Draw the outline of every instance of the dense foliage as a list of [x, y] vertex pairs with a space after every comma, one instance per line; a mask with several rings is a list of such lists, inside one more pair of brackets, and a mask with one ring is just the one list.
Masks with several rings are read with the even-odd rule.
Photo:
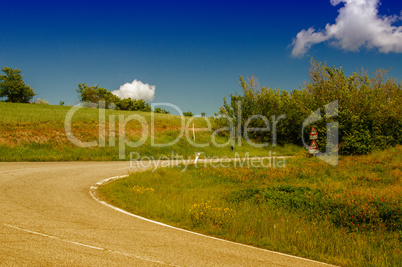
[[21, 70], [17, 69], [13, 69], [8, 67], [3, 67], [2, 71], [5, 75], [0, 75], [0, 97], [6, 97], [6, 102], [23, 103], [29, 103], [32, 98], [36, 95], [31, 87], [25, 84], [21, 74]]
[[166, 114], [170, 114], [170, 112], [164, 109], [160, 108], [155, 108], [154, 111], [156, 113]]
[[132, 99], [130, 98], [122, 99], [115, 95], [111, 92], [104, 88], [100, 88], [99, 86], [89, 86], [84, 83], [82, 84], [78, 84], [78, 88], [76, 90], [80, 96], [80, 101], [94, 105], [98, 105], [101, 103], [106, 108], [114, 108], [118, 110], [139, 111], [145, 111], [147, 112], [152, 111], [150, 105], [142, 99]]
[[[402, 85], [394, 79], [388, 77], [385, 70], [377, 70], [371, 77], [364, 71], [346, 76], [342, 68], [329, 67], [318, 62], [312, 60], [309, 72], [310, 81], [297, 90], [289, 92], [282, 90], [266, 87], [258, 88], [258, 84], [254, 76], [246, 81], [240, 76], [240, 84], [243, 94], [230, 94], [230, 102], [225, 100], [215, 121], [217, 127], [228, 126], [229, 118], [233, 120], [233, 124], [236, 129], [235, 134], [240, 133], [236, 126], [240, 116], [240, 129], [243, 136], [246, 122], [250, 117], [248, 128], [268, 128], [265, 120], [251, 116], [256, 115], [261, 115], [267, 118], [270, 124], [270, 131], [248, 132], [249, 137], [260, 142], [270, 142], [275, 141], [279, 144], [290, 143], [302, 145], [302, 125], [308, 116], [320, 108], [322, 119], [313, 124], [319, 132], [317, 144], [322, 152], [326, 150], [327, 123], [333, 121], [339, 121], [339, 150], [342, 155], [355, 154], [365, 154], [375, 149], [380, 149], [402, 143]], [[333, 118], [326, 118], [325, 106], [338, 99], [338, 116]], [[273, 122], [278, 120], [276, 141], [272, 138]], [[304, 139], [308, 141], [308, 135], [312, 124], [304, 128]], [[277, 120], [282, 114], [287, 116]], [[240, 103], [240, 112], [238, 108]]]
[[184, 117], [185, 116], [192, 117], [195, 115], [190, 111], [186, 111], [188, 112], [183, 112]]

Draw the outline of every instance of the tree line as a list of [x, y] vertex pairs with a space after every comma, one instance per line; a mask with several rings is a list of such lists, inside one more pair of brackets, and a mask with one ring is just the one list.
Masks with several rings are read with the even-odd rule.
[[[299, 88], [289, 92], [283, 90], [259, 87], [257, 79], [253, 77], [246, 80], [240, 75], [239, 85], [242, 89], [242, 94], [231, 94], [229, 100], [224, 99], [224, 104], [216, 115], [215, 122], [215, 128], [229, 126], [229, 117], [236, 126], [239, 119], [243, 135], [245, 124], [249, 118], [255, 118], [248, 121], [248, 128], [266, 128], [266, 121], [253, 115], [261, 115], [269, 119], [285, 115], [285, 117], [278, 121], [276, 140], [272, 140], [272, 133], [264, 131], [247, 133], [249, 137], [262, 143], [275, 141], [279, 144], [291, 143], [303, 146], [302, 135], [309, 141], [308, 135], [312, 125], [307, 126], [302, 134], [301, 127], [305, 119], [319, 108], [323, 119], [313, 124], [319, 133], [317, 143], [321, 151], [325, 151], [327, 139], [327, 123], [338, 120], [339, 126], [339, 143], [337, 147], [341, 155], [363, 154], [390, 146], [402, 144], [402, 85], [395, 79], [388, 77], [386, 70], [377, 70], [372, 76], [363, 70], [347, 76], [341, 67], [329, 67], [312, 59], [309, 71], [309, 81]], [[338, 99], [337, 117], [327, 118], [325, 114], [325, 106]]]
[[[76, 90], [79, 94], [81, 102], [93, 104], [92, 105], [96, 107], [101, 100], [105, 104], [104, 108], [110, 108], [120, 110], [136, 111], [151, 112], [152, 110], [150, 104], [146, 102], [142, 99], [134, 99], [128, 98], [122, 99], [117, 96], [113, 94], [105, 88], [101, 88], [97, 85], [98, 86], [89, 86], [84, 83], [83, 84], [79, 84]], [[154, 113], [169, 114], [171, 113], [164, 109], [158, 107], [154, 109]], [[192, 117], [194, 114], [189, 111], [187, 112], [183, 112], [183, 115]]]
[[104, 88], [99, 87], [98, 85], [94, 86], [89, 86], [84, 83], [80, 83], [76, 90], [79, 95], [80, 101], [85, 103], [89, 103], [95, 106], [97, 106], [102, 100], [105, 105], [103, 108], [107, 108], [119, 110], [138, 111], [151, 112], [151, 105], [142, 99], [135, 99], [127, 98], [123, 99], [115, 95], [111, 92]]
[[[110, 108], [119, 110], [134, 111], [138, 111], [151, 112], [151, 105], [142, 99], [121, 98], [104, 88], [99, 87], [99, 85], [93, 86], [89, 86], [81, 82], [76, 90], [79, 95], [80, 101], [89, 106], [94, 107], [99, 107], [99, 103], [103, 103], [105, 108]], [[0, 98], [5, 98], [3, 101], [17, 103], [30, 103], [36, 94], [31, 87], [24, 83], [23, 78], [19, 69], [13, 69], [5, 66], [1, 69], [4, 74], [0, 76]], [[170, 114], [170, 112], [161, 108], [155, 108], [154, 113]], [[47, 101], [39, 98], [35, 103], [42, 104], [49, 104]], [[193, 116], [192, 112], [188, 111], [183, 113], [184, 116]], [[58, 105], [65, 105], [64, 101], [60, 101]]]

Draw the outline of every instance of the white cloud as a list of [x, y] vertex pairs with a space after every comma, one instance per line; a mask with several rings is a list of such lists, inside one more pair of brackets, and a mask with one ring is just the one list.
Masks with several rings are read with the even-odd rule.
[[126, 84], [120, 86], [119, 90], [115, 90], [111, 93], [123, 99], [127, 98], [138, 99], [136, 100], [141, 99], [148, 101], [149, 101], [153, 100], [155, 93], [156, 86], [150, 86], [152, 85], [142, 83], [142, 82], [135, 79], [132, 83], [124, 83]]
[[292, 56], [297, 57], [303, 56], [311, 47], [312, 45], [323, 42], [328, 41], [333, 45], [347, 51], [358, 51], [362, 48], [366, 47], [368, 49], [377, 48], [380, 52], [385, 53], [393, 52], [402, 53], [402, 26], [393, 26], [392, 24], [402, 19], [401, 16], [396, 15], [392, 16], [378, 15], [378, 7], [380, 4], [379, 0], [330, 0], [331, 4], [335, 6], [341, 3], [345, 3], [343, 7], [338, 10], [339, 14], [336, 19], [336, 23], [331, 25], [327, 23], [325, 30], [317, 31], [312, 27], [307, 30], [303, 30], [298, 33], [292, 44], [293, 45]]

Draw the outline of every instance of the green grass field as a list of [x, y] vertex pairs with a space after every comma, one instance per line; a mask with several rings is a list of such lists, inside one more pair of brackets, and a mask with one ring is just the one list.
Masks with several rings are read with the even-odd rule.
[[[156, 158], [165, 157], [175, 157], [194, 158], [197, 152], [202, 152], [204, 156], [214, 157], [233, 157], [235, 153], [231, 150], [230, 145], [220, 148], [213, 145], [210, 131], [200, 131], [201, 128], [207, 128], [209, 119], [185, 117], [185, 128], [189, 130], [183, 133], [178, 142], [171, 146], [159, 147], [152, 145], [152, 137], [155, 144], [167, 144], [180, 137], [182, 122], [180, 116], [161, 114], [155, 114], [153, 120], [151, 113], [107, 110], [100, 110], [92, 108], [80, 108], [72, 115], [71, 124], [71, 136], [83, 142], [97, 142], [98, 145], [91, 147], [81, 147], [74, 144], [68, 139], [65, 128], [66, 117], [72, 107], [32, 104], [21, 104], [0, 102], [0, 161], [98, 161], [121, 160], [119, 156], [120, 148], [120, 126], [125, 130], [125, 137], [124, 142], [138, 142], [144, 136], [144, 144], [138, 147], [122, 146], [126, 149], [122, 153], [125, 160], [130, 160], [130, 153], [134, 152], [141, 157]], [[241, 147], [236, 147], [236, 152], [242, 155], [248, 153], [253, 156], [265, 156], [271, 151], [285, 155], [292, 155], [302, 150], [296, 146], [256, 148], [244, 143]], [[193, 140], [192, 123], [197, 130], [195, 134], [197, 144], [209, 144], [204, 147], [195, 147], [187, 139]], [[228, 138], [216, 135], [215, 141], [220, 144], [226, 143]], [[133, 120], [125, 122], [129, 117], [134, 115], [144, 121]]]
[[401, 206], [402, 202], [402, 145], [398, 147], [364, 156], [342, 157], [338, 166], [333, 167], [315, 158], [299, 157], [286, 159], [285, 166], [265, 163], [265, 168], [254, 168], [233, 163], [222, 165], [199, 164], [188, 168], [176, 167], [162, 168], [152, 171], [132, 174], [127, 178], [108, 183], [101, 187], [100, 192], [107, 201], [126, 210], [145, 217], [182, 228], [239, 242], [343, 266], [401, 266], [402, 260], [401, 242], [402, 238]]

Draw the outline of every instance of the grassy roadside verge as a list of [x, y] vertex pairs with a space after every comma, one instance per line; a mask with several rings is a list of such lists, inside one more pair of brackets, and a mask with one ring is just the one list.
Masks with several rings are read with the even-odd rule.
[[[188, 141], [194, 142], [191, 130], [193, 123], [196, 129], [207, 128], [209, 119], [185, 117], [185, 128], [189, 130], [181, 134], [182, 122], [180, 116], [161, 114], [155, 114], [153, 120], [151, 113], [108, 110], [101, 110], [90, 108], [82, 108], [77, 110], [72, 117], [71, 126], [73, 136], [83, 142], [96, 142], [100, 144], [100, 140], [104, 140], [104, 145], [98, 145], [93, 147], [80, 147], [72, 143], [66, 135], [65, 126], [66, 116], [72, 107], [31, 104], [21, 104], [0, 102], [0, 161], [102, 161], [119, 160], [120, 144], [119, 134], [121, 125], [125, 119], [133, 115], [142, 118], [148, 128], [142, 133], [144, 125], [135, 119], [129, 121], [124, 125], [125, 133], [125, 140], [133, 143], [139, 141], [142, 137], [146, 137], [143, 145], [136, 147], [125, 146], [125, 160], [130, 160], [130, 152], [137, 152], [140, 158], [147, 157], [151, 159], [166, 158], [194, 158], [196, 153], [202, 152], [204, 156], [234, 157], [230, 145], [220, 148], [213, 145], [211, 132], [205, 131], [195, 131], [196, 144], [209, 144], [204, 147], [196, 147]], [[270, 151], [285, 155], [293, 155], [302, 149], [296, 146], [291, 146], [261, 149], [253, 147], [245, 143], [240, 147], [236, 148], [236, 152], [243, 156], [247, 151], [252, 156], [266, 156]], [[172, 146], [158, 147], [151, 144], [167, 144], [181, 136], [180, 140]], [[227, 143], [227, 138], [217, 135], [214, 140], [219, 144]], [[104, 125], [100, 117], [100, 112], [104, 112]], [[100, 126], [105, 129], [103, 137], [100, 133]]]
[[286, 167], [250, 168], [246, 166], [205, 166], [201, 163], [198, 167], [192, 166], [182, 173], [182, 168], [165, 168], [152, 172], [136, 173], [127, 178], [115, 181], [101, 187], [100, 192], [110, 203], [142, 216], [179, 227], [260, 247], [344, 266], [400, 266], [402, 261], [401, 245], [402, 239], [401, 207], [402, 201], [402, 146], [358, 157], [342, 157], [337, 167], [332, 167], [314, 158], [302, 158], [286, 159]]

